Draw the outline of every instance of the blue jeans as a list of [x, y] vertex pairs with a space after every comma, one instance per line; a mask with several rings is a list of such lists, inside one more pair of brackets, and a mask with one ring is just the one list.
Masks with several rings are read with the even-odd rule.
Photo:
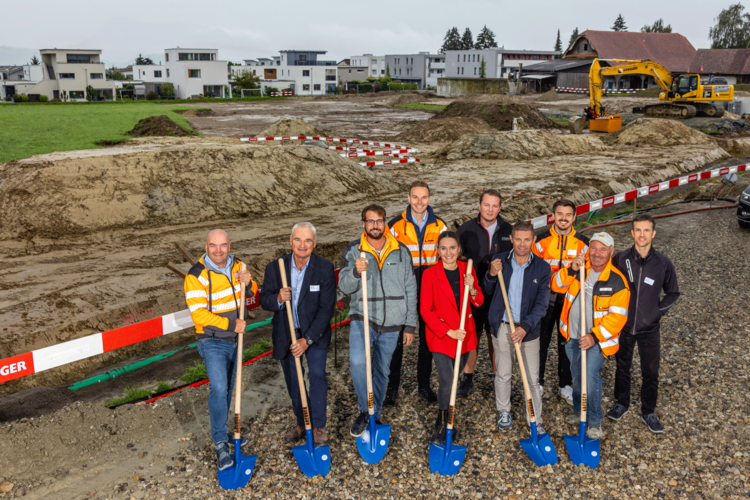
[[210, 388], [208, 401], [211, 427], [211, 433], [214, 444], [228, 441], [228, 434], [230, 430], [227, 423], [229, 408], [232, 398], [232, 393], [234, 385], [237, 356], [237, 343], [218, 339], [202, 339], [197, 342], [198, 351], [203, 359], [210, 384]]
[[[376, 420], [380, 420], [382, 404], [389, 378], [391, 358], [398, 340], [399, 331], [377, 333], [371, 326], [369, 331], [371, 348], [374, 414]], [[358, 411], [363, 412], [368, 412], [367, 398], [366, 365], [364, 337], [364, 321], [351, 321], [350, 328], [349, 347], [350, 369], [354, 386], [358, 399]]]
[[[602, 379], [600, 372], [606, 360], [598, 343], [586, 350], [587, 360], [587, 425], [600, 426], [603, 417], [601, 405], [602, 391]], [[565, 349], [570, 365], [573, 382], [573, 391], [574, 411], [580, 416], [581, 390], [581, 352], [578, 339], [571, 339], [565, 344]]]

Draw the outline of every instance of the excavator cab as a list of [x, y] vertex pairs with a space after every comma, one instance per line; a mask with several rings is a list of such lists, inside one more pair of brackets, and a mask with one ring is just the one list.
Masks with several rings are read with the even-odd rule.
[[699, 90], [699, 75], [693, 74], [682, 74], [675, 76], [668, 96], [670, 99], [679, 98], [684, 98], [686, 95]]

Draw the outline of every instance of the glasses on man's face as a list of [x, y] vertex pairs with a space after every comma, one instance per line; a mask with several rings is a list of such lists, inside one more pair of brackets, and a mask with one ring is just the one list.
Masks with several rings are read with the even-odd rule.
[[369, 219], [371, 220], [365, 220], [365, 223], [370, 226], [377, 226], [386, 224], [384, 219], [379, 219], [375, 220]]

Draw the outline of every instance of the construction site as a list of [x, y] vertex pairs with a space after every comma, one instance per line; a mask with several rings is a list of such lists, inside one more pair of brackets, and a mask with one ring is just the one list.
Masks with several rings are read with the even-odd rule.
[[[601, 104], [622, 117], [623, 128], [612, 133], [571, 133], [569, 122], [589, 104], [587, 96], [551, 93], [444, 98], [425, 92], [306, 97], [269, 101], [201, 104], [202, 111], [183, 113], [194, 132], [158, 118], [140, 124], [129, 141], [99, 149], [49, 153], [0, 164], [0, 266], [4, 275], [0, 285], [0, 360], [186, 310], [183, 281], [190, 259], [202, 256], [207, 233], [217, 227], [229, 232], [232, 253], [245, 262], [260, 287], [266, 264], [290, 252], [289, 233], [295, 222], [310, 221], [317, 229], [317, 253], [340, 267], [343, 247], [362, 234], [361, 209], [372, 202], [386, 207], [387, 220], [405, 210], [410, 182], [421, 179], [429, 184], [433, 211], [453, 230], [476, 215], [480, 192], [491, 187], [503, 193], [501, 216], [511, 223], [545, 217], [559, 197], [583, 205], [703, 172], [745, 164], [750, 156], [750, 131], [716, 133], [716, 124], [744, 120], [736, 115], [679, 119], [647, 117], [632, 110], [659, 103], [657, 98], [604, 96]], [[188, 388], [149, 404], [127, 404], [111, 409], [104, 404], [133, 387], [153, 389], [162, 381], [179, 388], [184, 371], [201, 357], [188, 348], [144, 368], [72, 391], [74, 384], [196, 342], [192, 327], [50, 368], [0, 384], [0, 498], [437, 498], [536, 498], [585, 496], [592, 498], [741, 498], [750, 495], [750, 430], [747, 417], [750, 316], [748, 289], [750, 232], [737, 226], [735, 205], [718, 198], [737, 199], [750, 180], [746, 173], [722, 184], [722, 176], [710, 176], [579, 215], [577, 228], [650, 207], [653, 215], [700, 208], [712, 209], [659, 219], [655, 246], [674, 260], [683, 299], [662, 322], [662, 384], [658, 410], [668, 432], [650, 436], [636, 417], [604, 428], [602, 464], [595, 471], [566, 463], [538, 468], [525, 459], [517, 439], [526, 435], [520, 377], [514, 375], [514, 428], [506, 434], [497, 433], [491, 370], [484, 340], [480, 343], [475, 392], [458, 404], [459, 420], [469, 451], [461, 473], [452, 477], [430, 475], [426, 455], [433, 408], [417, 396], [415, 375], [407, 372], [416, 362], [416, 346], [405, 350], [403, 398], [383, 415], [392, 426], [391, 453], [373, 468], [359, 461], [348, 427], [357, 407], [348, 367], [348, 327], [337, 328], [329, 353], [329, 428], [332, 468], [328, 477], [309, 479], [298, 472], [289, 445], [280, 438], [295, 421], [279, 364], [268, 356], [243, 368], [243, 425], [259, 467], [247, 487], [234, 493], [219, 488], [207, 412], [208, 386]], [[569, 407], [551, 389], [544, 393], [546, 427], [560, 451]], [[629, 223], [610, 227], [617, 252], [632, 246]], [[604, 365], [604, 407], [611, 401], [615, 364]], [[245, 346], [271, 337], [271, 326], [262, 325], [245, 335]], [[265, 322], [272, 314], [255, 307], [250, 322]], [[408, 151], [354, 157], [363, 150]], [[551, 349], [548, 370], [556, 370], [557, 353]], [[634, 388], [640, 385], [640, 371], [634, 362]], [[242, 138], [283, 138], [246, 142]]]

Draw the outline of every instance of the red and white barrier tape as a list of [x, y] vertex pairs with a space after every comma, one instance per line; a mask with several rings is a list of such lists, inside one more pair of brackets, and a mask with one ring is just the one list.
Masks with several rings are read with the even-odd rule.
[[280, 137], [271, 137], [239, 138], [240, 141], [247, 142], [272, 141], [300, 140], [312, 140], [330, 142], [338, 142], [347, 143], [351, 141], [347, 139], [335, 138], [331, 138], [311, 136], [282, 136]]
[[277, 92], [273, 92], [269, 95], [274, 96], [294, 96], [294, 91], [292, 90], [288, 90], [288, 91]]
[[377, 166], [408, 163], [413, 163], [420, 162], [420, 160], [416, 158], [404, 158], [406, 159], [394, 160], [389, 160], [373, 162], [359, 163], [359, 165], [364, 166]]
[[[353, 152], [363, 152], [367, 153], [372, 152], [377, 152], [376, 150], [368, 149], [355, 148], [351, 148], [335, 146], [328, 146], [328, 149], [335, 150]], [[394, 149], [390, 151], [394, 153], [404, 153], [419, 152], [419, 150], [415, 148], [407, 148], [403, 149]]]
[[417, 150], [409, 149], [403, 150], [397, 150], [375, 151], [361, 152], [343, 153], [339, 156], [346, 157], [355, 157], [378, 156], [390, 156], [395, 157], [404, 156], [404, 154], [408, 154]]
[[[635, 93], [640, 91], [649, 90], [644, 88], [640, 88], [638, 89], [602, 89], [602, 92], [606, 94], [626, 94]], [[556, 92], [569, 93], [588, 93], [590, 89], [586, 88], [557, 87], [555, 87]]]

